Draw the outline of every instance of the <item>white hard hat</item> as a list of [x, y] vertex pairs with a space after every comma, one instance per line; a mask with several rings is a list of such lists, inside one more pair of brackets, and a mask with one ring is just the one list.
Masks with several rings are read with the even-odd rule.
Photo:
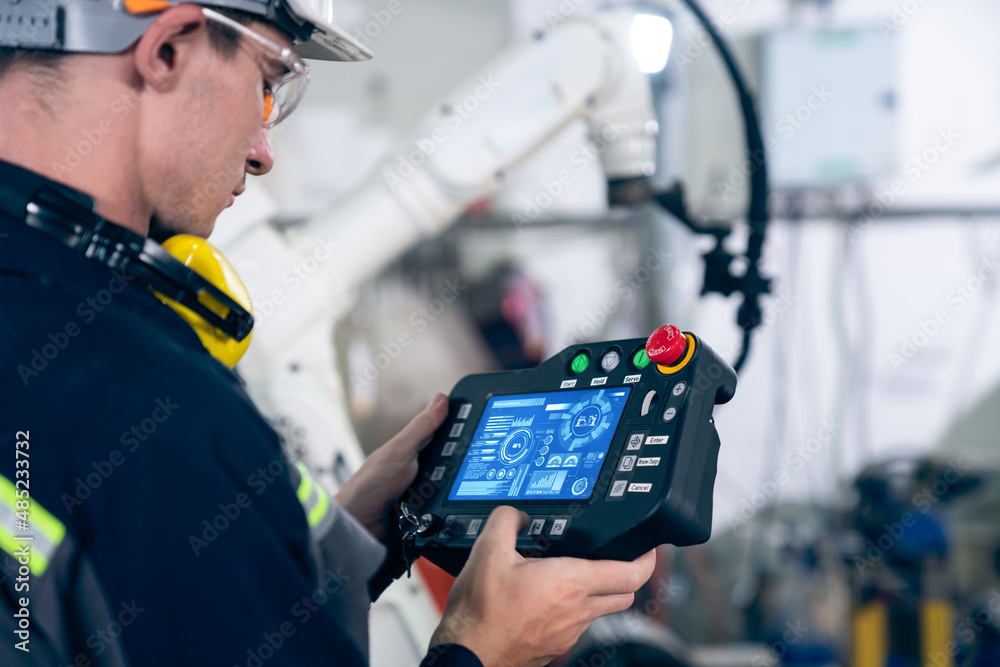
[[[125, 50], [139, 38], [155, 18], [157, 13], [177, 3], [166, 0], [0, 0], [0, 47], [91, 53], [118, 53]], [[334, 61], [361, 61], [371, 59], [373, 54], [334, 23], [334, 0], [213, 0], [195, 3], [203, 6], [233, 10], [254, 16], [283, 30], [293, 38], [293, 50], [303, 58]]]

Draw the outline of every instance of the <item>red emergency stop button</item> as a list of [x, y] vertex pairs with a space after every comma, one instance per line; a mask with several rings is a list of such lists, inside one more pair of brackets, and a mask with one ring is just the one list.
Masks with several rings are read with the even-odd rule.
[[687, 349], [687, 342], [686, 338], [679, 328], [673, 325], [665, 325], [654, 331], [647, 341], [645, 350], [650, 360], [660, 365], [669, 366], [674, 364], [681, 359]]

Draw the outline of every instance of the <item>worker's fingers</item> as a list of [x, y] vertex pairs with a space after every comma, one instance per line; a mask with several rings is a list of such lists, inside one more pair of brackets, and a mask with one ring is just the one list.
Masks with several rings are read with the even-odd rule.
[[655, 551], [651, 551], [633, 561], [601, 561], [575, 560], [571, 566], [578, 570], [577, 576], [591, 597], [634, 593], [649, 579], [655, 566]]
[[492, 555], [503, 553], [520, 558], [516, 553], [516, 542], [518, 534], [527, 524], [529, 517], [520, 511], [508, 506], [499, 506], [493, 510], [474, 545], [470, 558], [476, 558], [479, 552], [480, 558], [488, 554]]
[[437, 429], [444, 421], [447, 415], [448, 399], [444, 394], [438, 393], [427, 407], [413, 418], [403, 429], [385, 445], [391, 449], [403, 452], [412, 453], [420, 452], [429, 442], [432, 436]]

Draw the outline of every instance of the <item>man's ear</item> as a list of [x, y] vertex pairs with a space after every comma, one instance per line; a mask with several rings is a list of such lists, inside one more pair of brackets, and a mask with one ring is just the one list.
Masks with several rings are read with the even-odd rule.
[[174, 6], [161, 13], [145, 32], [136, 44], [134, 56], [136, 69], [138, 74], [146, 86], [158, 89], [168, 89], [173, 86], [178, 74], [187, 64], [199, 40], [204, 38], [206, 19], [199, 6], [185, 3]]

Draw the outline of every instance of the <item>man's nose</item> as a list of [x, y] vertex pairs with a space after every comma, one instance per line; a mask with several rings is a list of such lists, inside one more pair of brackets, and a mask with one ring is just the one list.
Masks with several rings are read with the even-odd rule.
[[254, 142], [246, 161], [247, 165], [246, 172], [258, 176], [266, 174], [272, 170], [274, 160], [273, 151], [268, 130], [262, 127]]

